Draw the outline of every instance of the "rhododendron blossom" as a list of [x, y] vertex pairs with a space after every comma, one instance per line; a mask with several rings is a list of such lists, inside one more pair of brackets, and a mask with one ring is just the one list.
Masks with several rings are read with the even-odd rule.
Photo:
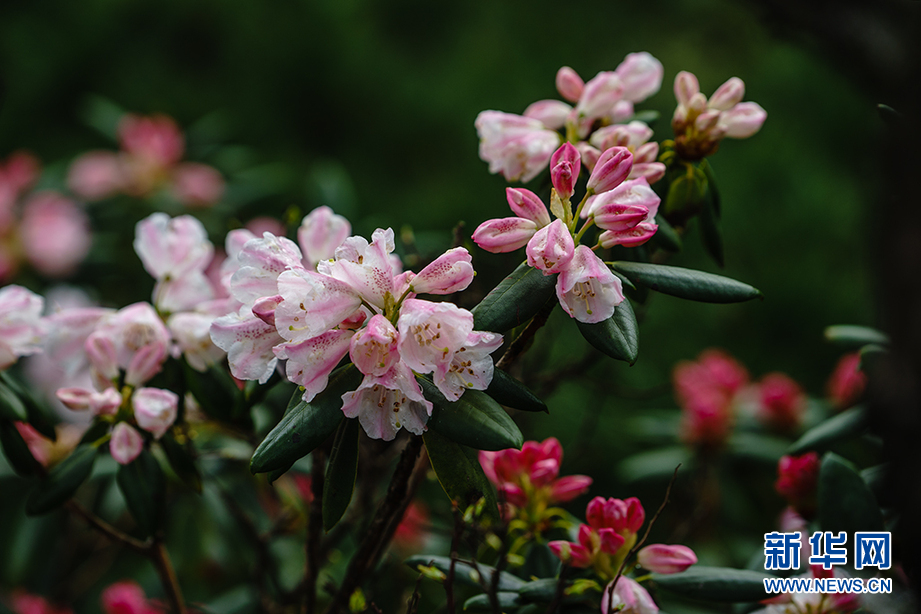
[[41, 344], [46, 331], [46, 322], [41, 318], [44, 302], [41, 297], [20, 286], [10, 285], [0, 289], [0, 370], [6, 369], [16, 362], [19, 357], [30, 355], [41, 351]]
[[783, 456], [778, 463], [778, 476], [775, 486], [776, 491], [788, 501], [791, 507], [804, 517], [810, 518], [815, 511], [820, 464], [820, 460], [817, 453], [811, 452], [798, 456]]

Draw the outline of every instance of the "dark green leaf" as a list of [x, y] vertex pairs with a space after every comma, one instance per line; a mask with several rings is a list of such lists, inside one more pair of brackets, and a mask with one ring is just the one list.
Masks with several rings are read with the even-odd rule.
[[799, 455], [811, 450], [823, 451], [840, 441], [854, 437], [864, 432], [867, 426], [867, 417], [865, 409], [858, 406], [845, 411], [822, 422], [806, 432], [795, 442], [789, 447], [786, 453], [790, 455]]
[[788, 447], [788, 441], [777, 437], [759, 433], [736, 431], [730, 438], [728, 444], [728, 451], [736, 458], [746, 458], [766, 463], [774, 467], [781, 457], [785, 454]]
[[342, 395], [347, 392], [356, 389], [361, 380], [361, 373], [350, 364], [331, 373], [327, 388], [310, 403], [300, 402], [284, 416], [277, 426], [270, 432], [256, 450], [251, 461], [250, 468], [253, 473], [267, 472], [288, 467], [300, 458], [304, 457], [324, 442], [344, 418], [342, 411]]
[[540, 270], [531, 267], [525, 262], [520, 265], [491, 291], [483, 299], [473, 310], [475, 329], [502, 333], [528, 321], [553, 297], [555, 291], [556, 275], [544, 276]]
[[653, 583], [659, 587], [680, 595], [691, 598], [726, 603], [759, 601], [770, 597], [764, 590], [763, 579], [773, 577], [765, 572], [725, 568], [709, 567], [694, 565], [686, 571], [678, 574], [651, 574]]
[[5, 420], [0, 420], [0, 443], [7, 458], [12, 468], [20, 475], [24, 477], [30, 476], [34, 474], [39, 465], [31, 453], [27, 444], [13, 423]]
[[0, 383], [0, 419], [4, 419], [14, 421], [20, 421], [24, 422], [28, 421], [28, 413], [26, 408], [22, 401], [14, 391], [4, 384]]
[[637, 358], [639, 349], [637, 321], [630, 301], [626, 299], [615, 307], [614, 314], [607, 320], [594, 324], [588, 324], [576, 321], [577, 326], [585, 339], [594, 347], [612, 358], [634, 364]]
[[834, 325], [826, 328], [824, 332], [826, 340], [845, 347], [856, 349], [868, 344], [873, 344], [888, 345], [890, 341], [888, 336], [881, 332], [872, 328], [862, 326], [848, 325]]
[[270, 485], [272, 484], [293, 467], [293, 463], [290, 465], [286, 465], [268, 472], [268, 481]]
[[[2, 380], [17, 397], [25, 408], [29, 424], [40, 433], [51, 440], [56, 442], [57, 436], [54, 424], [36, 398], [33, 390], [25, 386], [14, 378], [7, 371], [2, 371], [0, 374]], [[0, 417], [3, 412], [0, 408]]]
[[493, 378], [485, 392], [497, 402], [503, 405], [524, 411], [549, 413], [547, 406], [528, 388], [518, 380], [500, 368], [494, 368]]
[[520, 449], [523, 443], [523, 437], [517, 425], [499, 404], [484, 392], [476, 390], [466, 390], [457, 401], [448, 401], [427, 376], [417, 376], [426, 398], [432, 402], [434, 406], [432, 415], [427, 424], [428, 428], [463, 445], [482, 450], [499, 450], [511, 448]]
[[877, 107], [880, 117], [890, 129], [905, 129], [905, 123], [904, 116], [890, 106], [879, 103]]
[[[493, 612], [493, 607], [488, 595], [484, 593], [470, 598], [464, 604], [464, 610], [474, 612]], [[516, 609], [520, 604], [518, 593], [510, 592], [498, 592], [496, 595], [497, 601], [501, 611], [506, 612]]]
[[158, 462], [148, 450], [142, 450], [141, 454], [133, 461], [125, 465], [120, 465], [116, 478], [117, 483], [125, 499], [128, 508], [134, 518], [141, 533], [146, 536], [153, 535], [160, 526], [165, 504], [165, 492], [164, 477]]
[[612, 264], [615, 271], [622, 273], [634, 282], [648, 287], [653, 290], [681, 298], [703, 302], [720, 303], [730, 303], [746, 301], [762, 296], [761, 292], [750, 285], [728, 278], [704, 272], [678, 267], [635, 262], [619, 261]]
[[715, 178], [712, 167], [708, 160], [705, 159], [700, 162], [700, 168], [707, 178], [708, 194], [716, 219], [720, 219], [722, 207], [720, 195]]
[[872, 531], [883, 530], [883, 520], [875, 497], [852, 463], [833, 453], [826, 453], [822, 460], [819, 476], [818, 493], [818, 519], [821, 530], [838, 532], [844, 531], [850, 534], [855, 531]]
[[656, 449], [636, 454], [621, 461], [618, 467], [618, 473], [624, 481], [630, 482], [653, 478], [659, 478], [666, 479], [674, 474], [675, 468], [679, 465], [683, 465], [686, 469], [692, 457], [691, 453], [685, 445], [672, 447]]
[[442, 487], [450, 499], [461, 509], [477, 502], [481, 498], [485, 498], [484, 516], [493, 520], [498, 520], [498, 507], [495, 491], [483, 472], [478, 459], [478, 451], [461, 445], [429, 429], [423, 437], [433, 469]]
[[530, 602], [550, 603], [555, 598], [556, 594], [558, 581], [554, 578], [547, 578], [529, 582], [519, 589], [519, 594], [523, 600]]
[[322, 505], [322, 513], [324, 529], [328, 531], [336, 525], [344, 514], [350, 503], [357, 474], [360, 426], [358, 419], [347, 419], [340, 424], [334, 439], [325, 475]]
[[887, 503], [886, 499], [892, 500], [892, 494], [886, 491], [887, 479], [890, 470], [890, 466], [887, 462], [883, 464], [878, 465], [865, 469], [860, 472], [861, 477], [880, 502], [884, 507]]
[[53, 468], [47, 477], [38, 484], [36, 488], [30, 495], [26, 504], [26, 511], [28, 515], [38, 515], [50, 512], [70, 499], [79, 487], [91, 474], [98, 449], [86, 444], [77, 446], [70, 456]]
[[714, 203], [712, 197], [706, 199], [699, 217], [702, 243], [706, 251], [717, 264], [720, 268], [724, 268], [724, 253], [722, 236], [720, 228], [719, 217]]
[[707, 178], [698, 168], [691, 166], [688, 170], [673, 178], [669, 186], [664, 205], [664, 214], [672, 220], [686, 220], [697, 214], [703, 205], [707, 187]]
[[243, 404], [243, 394], [236, 386], [228, 373], [220, 365], [214, 364], [204, 374], [194, 369], [183, 360], [182, 363], [187, 387], [201, 407], [208, 416], [221, 420], [228, 421], [234, 419]]
[[682, 248], [682, 240], [680, 235], [670, 223], [661, 215], [656, 215], [655, 223], [659, 226], [653, 238], [656, 243], [665, 250], [672, 252], [679, 252]]
[[202, 481], [200, 473], [194, 461], [187, 448], [176, 441], [169, 432], [159, 440], [159, 442], [173, 470], [180, 479], [198, 493], [202, 492]]
[[561, 562], [559, 558], [555, 556], [546, 543], [536, 541], [532, 541], [531, 546], [527, 553], [524, 564], [520, 572], [522, 576], [542, 578], [555, 577], [558, 573], [561, 566]]
[[80, 441], [81, 444], [92, 444], [107, 436], [111, 427], [110, 423], [97, 419], [96, 419], [83, 435]]
[[[406, 559], [405, 563], [414, 570], [421, 566], [433, 566], [447, 574], [450, 568], [450, 557], [426, 555], [419, 554]], [[473, 587], [480, 587], [481, 585], [472, 566], [461, 562], [455, 562], [455, 582]], [[499, 575], [498, 591], [517, 591], [526, 584], [525, 581], [503, 570]], [[483, 564], [478, 564], [479, 571], [484, 577], [487, 584], [491, 583], [494, 568]]]

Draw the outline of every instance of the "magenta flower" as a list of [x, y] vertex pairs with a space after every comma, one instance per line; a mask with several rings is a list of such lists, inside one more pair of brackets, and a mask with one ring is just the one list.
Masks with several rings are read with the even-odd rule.
[[599, 194], [613, 189], [622, 183], [630, 174], [633, 163], [633, 154], [625, 147], [611, 147], [602, 153], [595, 164], [587, 184], [588, 191], [592, 194]]
[[511, 209], [518, 217], [534, 222], [536, 228], [541, 228], [550, 224], [551, 219], [546, 207], [537, 195], [529, 190], [522, 188], [506, 188], [506, 193], [507, 201]]
[[552, 184], [562, 199], [566, 200], [572, 196], [581, 167], [581, 160], [578, 151], [569, 143], [565, 143], [556, 150], [550, 159], [551, 177]]
[[807, 397], [800, 385], [788, 376], [782, 373], [775, 372], [766, 375], [755, 385], [758, 398], [758, 418], [772, 428], [782, 431], [788, 431], [795, 430], [802, 422], [806, 409]]
[[798, 456], [783, 456], [778, 463], [778, 478], [775, 483], [775, 490], [788, 501], [791, 507], [804, 517], [811, 518], [815, 511], [820, 465], [820, 460], [817, 452], [811, 452]]
[[152, 605], [148, 600], [142, 588], [136, 583], [129, 580], [124, 580], [111, 585], [102, 592], [102, 605], [104, 614], [159, 614], [160, 610]]
[[867, 384], [866, 374], [859, 369], [861, 361], [859, 351], [841, 356], [826, 384], [826, 394], [835, 409], [842, 410], [851, 407], [859, 401], [864, 394]]
[[[664, 176], [666, 168], [664, 164], [657, 161], [659, 147], [658, 143], [648, 142], [654, 132], [644, 123], [637, 121], [632, 121], [627, 124], [621, 124], [603, 127], [593, 133], [589, 141], [600, 157], [600, 152], [616, 146], [625, 147], [634, 155], [633, 164], [628, 179], [634, 179], [644, 176], [650, 184], [654, 183]], [[588, 168], [593, 169], [596, 161], [592, 161]], [[583, 150], [583, 161], [586, 154]]]

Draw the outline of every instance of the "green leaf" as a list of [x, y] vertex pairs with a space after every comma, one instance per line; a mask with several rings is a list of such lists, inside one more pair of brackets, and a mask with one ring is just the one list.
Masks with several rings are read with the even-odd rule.
[[485, 475], [479, 462], [477, 450], [463, 446], [430, 429], [423, 437], [433, 469], [439, 482], [449, 498], [462, 510], [485, 497], [484, 516], [494, 521], [498, 519], [498, 506], [494, 488]]
[[858, 406], [845, 411], [822, 422], [809, 430], [788, 448], [786, 453], [790, 455], [799, 455], [811, 450], [823, 451], [840, 441], [858, 436], [866, 430], [868, 419], [864, 408]]
[[692, 166], [688, 166], [687, 172], [683, 171], [671, 181], [664, 203], [664, 214], [671, 219], [685, 220], [689, 219], [698, 213], [703, 205], [707, 187], [707, 179], [703, 172]]
[[777, 437], [759, 433], [736, 431], [730, 438], [728, 442], [728, 452], [738, 458], [745, 458], [763, 462], [775, 467], [781, 457], [785, 454], [788, 447], [788, 441]]
[[[635, 113], [629, 121], [640, 121], [648, 125], [650, 125], [658, 120], [660, 116], [659, 112], [655, 110], [647, 109]], [[626, 119], [623, 123], [627, 123]]]
[[307, 455], [324, 442], [344, 418], [342, 411], [342, 395], [347, 392], [356, 389], [361, 380], [361, 373], [350, 364], [338, 369], [331, 374], [327, 388], [310, 403], [300, 402], [288, 412], [257, 448], [250, 463], [250, 468], [253, 473], [270, 472], [274, 470], [289, 467], [297, 460]]
[[[493, 607], [488, 595], [484, 593], [470, 598], [465, 602], [463, 607], [465, 611], [478, 612], [493, 612]], [[497, 592], [496, 596], [499, 607], [504, 613], [519, 607], [520, 602], [518, 593], [510, 592]]]
[[236, 386], [228, 373], [220, 366], [216, 364], [203, 373], [193, 369], [184, 359], [182, 362], [186, 385], [204, 412], [210, 417], [225, 421], [231, 421], [236, 417], [243, 404], [243, 394]]
[[[18, 399], [25, 408], [27, 415], [26, 421], [41, 434], [53, 441], [57, 441], [57, 435], [54, 424], [41, 405], [36, 399], [34, 391], [28, 388], [8, 374], [8, 372], [4, 371], [0, 373], [0, 380], [8, 386], [10, 390]], [[0, 407], [0, 418], [4, 410]]]
[[497, 402], [503, 405], [524, 411], [549, 413], [547, 406], [528, 388], [518, 380], [500, 368], [494, 368], [493, 378], [485, 392]]
[[4, 419], [14, 421], [20, 421], [24, 422], [28, 421], [28, 413], [26, 408], [22, 401], [12, 389], [1, 383], [0, 384], [0, 419]]
[[883, 519], [875, 497], [869, 487], [861, 477], [856, 467], [845, 459], [833, 453], [826, 453], [822, 460], [819, 474], [818, 491], [818, 519], [821, 530], [838, 532], [844, 531], [850, 534], [855, 531], [872, 531], [883, 530]]
[[483, 299], [472, 311], [474, 318], [474, 329], [501, 333], [525, 323], [535, 315], [555, 293], [556, 275], [544, 276], [541, 271], [530, 266], [524, 262], [487, 294]]
[[725, 277], [699, 271], [677, 267], [635, 262], [617, 261], [612, 264], [614, 270], [623, 274], [635, 283], [648, 287], [653, 290], [681, 298], [703, 302], [720, 303], [730, 303], [746, 301], [762, 296], [761, 292], [750, 285]]
[[710, 601], [727, 603], [760, 601], [770, 596], [764, 590], [763, 579], [773, 576], [761, 571], [755, 571], [694, 565], [686, 571], [676, 574], [651, 574], [651, 579], [656, 586], [685, 597]]
[[0, 440], [4, 453], [15, 472], [21, 476], [26, 477], [30, 476], [34, 474], [39, 465], [31, 453], [25, 441], [14, 424], [8, 421], [2, 420], [0, 423]]
[[466, 390], [457, 401], [448, 401], [427, 376], [417, 376], [426, 398], [434, 404], [432, 415], [427, 424], [428, 428], [460, 444], [481, 450], [499, 450], [511, 448], [520, 449], [523, 444], [523, 436], [517, 425], [499, 404], [486, 393], [476, 390]]
[[887, 479], [889, 473], [891, 469], [889, 463], [885, 463], [864, 469], [860, 472], [860, 476], [880, 503], [884, 506], [887, 505], [887, 501], [892, 499], [891, 493], [886, 491]]
[[531, 542], [531, 546], [528, 550], [525, 560], [520, 572], [523, 577], [535, 577], [539, 578], [556, 577], [560, 570], [561, 566], [561, 562], [559, 558], [555, 556], [546, 543], [535, 540]]
[[28, 515], [39, 515], [50, 512], [70, 499], [82, 483], [90, 476], [98, 449], [92, 446], [83, 444], [77, 447], [69, 456], [54, 467], [45, 479], [41, 481], [30, 495], [26, 504], [26, 511]]
[[336, 432], [325, 474], [322, 507], [322, 513], [324, 529], [328, 531], [336, 525], [344, 514], [350, 503], [356, 478], [359, 453], [359, 441], [360, 427], [358, 419], [347, 419], [342, 422]]
[[187, 448], [176, 441], [169, 432], [159, 440], [160, 445], [164, 452], [171, 467], [178, 477], [186, 484], [198, 493], [202, 493], [202, 479], [199, 471], [194, 461]]
[[700, 164], [700, 168], [704, 174], [707, 180], [708, 192], [716, 219], [720, 218], [722, 209], [721, 198], [711, 165], [707, 159], [703, 159]]
[[659, 227], [653, 237], [653, 239], [659, 246], [668, 251], [673, 252], [679, 252], [682, 248], [682, 240], [680, 235], [670, 223], [661, 215], [656, 215], [655, 222]]
[[271, 485], [283, 475], [292, 468], [293, 464], [283, 466], [268, 472], [268, 481], [270, 485]]
[[673, 475], [676, 467], [680, 464], [686, 469], [692, 458], [692, 454], [685, 445], [645, 451], [629, 457], [621, 461], [618, 467], [618, 474], [624, 481], [631, 482], [654, 478], [667, 478]]
[[717, 264], [720, 268], [724, 268], [724, 253], [722, 235], [720, 228], [719, 217], [712, 196], [706, 199], [699, 217], [702, 243], [706, 251]]
[[165, 487], [163, 473], [158, 462], [148, 450], [142, 450], [141, 454], [133, 461], [125, 465], [120, 465], [116, 477], [116, 481], [125, 499], [128, 508], [134, 518], [141, 533], [146, 536], [152, 535], [159, 529], [165, 506]]
[[905, 120], [903, 115], [891, 107], [887, 105], [880, 103], [877, 107], [880, 117], [890, 129], [897, 129], [904, 130], [905, 126]]
[[868, 344], [873, 344], [888, 345], [890, 341], [888, 336], [881, 332], [872, 328], [862, 326], [850, 325], [834, 325], [826, 328], [824, 332], [825, 339], [840, 346], [856, 349]]
[[630, 301], [626, 299], [615, 307], [614, 314], [608, 319], [595, 324], [588, 324], [576, 321], [577, 326], [585, 339], [598, 350], [615, 359], [625, 361], [633, 365], [637, 359], [639, 348], [637, 321]]
[[[434, 566], [447, 575], [450, 568], [450, 557], [426, 555], [419, 554], [405, 560], [405, 564], [414, 570], [420, 566]], [[473, 587], [481, 587], [474, 568], [469, 564], [455, 561], [455, 581], [460, 584]], [[527, 582], [503, 570], [499, 576], [498, 591], [516, 592]], [[484, 577], [487, 584], [491, 583], [494, 568], [483, 564], [478, 564], [479, 571]]]
[[548, 603], [552, 602], [556, 595], [558, 580], [554, 578], [546, 578], [528, 582], [519, 590], [519, 594], [523, 600], [530, 602], [535, 602]]

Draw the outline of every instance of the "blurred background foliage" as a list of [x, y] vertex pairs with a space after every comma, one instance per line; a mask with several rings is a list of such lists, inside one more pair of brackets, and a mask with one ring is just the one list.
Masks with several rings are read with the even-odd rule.
[[[336, 2], [213, 0], [83, 0], [8, 0], [0, 6], [0, 156], [24, 147], [46, 163], [47, 183], [61, 182], [67, 165], [79, 152], [114, 145], [91, 124], [106, 100], [134, 113], [168, 113], [187, 129], [189, 158], [211, 163], [232, 178], [228, 199], [234, 221], [330, 205], [366, 237], [378, 226], [400, 228], [425, 258], [450, 245], [454, 225], [463, 220], [466, 237], [484, 219], [507, 216], [503, 177], [490, 175], [478, 155], [473, 119], [485, 108], [519, 113], [534, 100], [557, 97], [553, 78], [560, 65], [570, 65], [586, 78], [615, 67], [629, 51], [649, 51], [665, 65], [663, 88], [640, 108], [660, 111], [654, 139], [670, 138], [669, 119], [676, 104], [671, 85], [678, 70], [695, 72], [708, 95], [732, 75], [746, 81], [746, 97], [768, 110], [766, 126], [751, 140], [724, 142], [712, 163], [722, 192], [726, 275], [759, 287], [765, 300], [733, 305], [707, 305], [655, 294], [642, 317], [640, 360], [632, 367], [602, 357], [557, 388], [552, 374], [578, 361], [588, 347], [563, 318], [553, 317], [524, 362], [522, 376], [538, 390], [549, 390], [550, 415], [516, 415], [527, 439], [558, 436], [567, 451], [563, 473], [588, 473], [597, 479], [590, 495], [641, 496], [649, 513], [662, 501], [662, 480], [627, 481], [618, 462], [650, 446], [649, 422], [673, 442], [667, 419], [678, 419], [669, 379], [674, 363], [717, 345], [739, 358], [755, 376], [780, 369], [819, 398], [840, 351], [822, 341], [823, 328], [838, 323], [877, 325], [870, 247], [879, 181], [874, 154], [882, 128], [872, 96], [839, 71], [818, 43], [808, 47], [776, 33], [750, 5], [722, 0], [621, 3], [535, 0], [527, 3], [340, 0]], [[696, 545], [711, 563], [744, 565], [783, 505], [769, 490], [775, 465], [761, 463], [763, 502], [731, 494], [723, 500], [734, 531], [701, 534]], [[130, 238], [121, 227], [121, 237], [98, 236], [96, 250], [74, 281], [96, 287], [102, 302], [115, 304], [147, 299], [152, 285], [130, 248]], [[472, 248], [478, 275], [468, 307], [515, 266], [517, 257], [497, 257]], [[716, 272], [692, 225], [683, 250], [669, 263]], [[7, 553], [28, 541], [36, 549], [43, 520], [12, 523], [21, 530], [0, 540]], [[48, 563], [34, 562], [5, 577], [5, 582], [25, 582]], [[106, 275], [99, 265], [115, 258], [132, 277]], [[208, 229], [217, 244], [232, 224]], [[189, 596], [204, 599], [215, 594], [189, 586]], [[94, 222], [106, 217], [101, 207], [129, 204], [95, 205]], [[652, 417], [639, 431], [632, 426], [642, 416]], [[581, 517], [585, 498], [569, 508]], [[200, 569], [195, 581], [207, 584], [209, 576]], [[684, 511], [671, 509], [673, 527]], [[220, 500], [202, 504], [220, 511]]]

